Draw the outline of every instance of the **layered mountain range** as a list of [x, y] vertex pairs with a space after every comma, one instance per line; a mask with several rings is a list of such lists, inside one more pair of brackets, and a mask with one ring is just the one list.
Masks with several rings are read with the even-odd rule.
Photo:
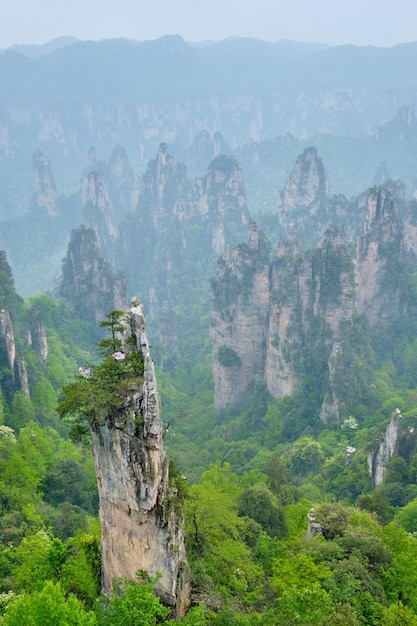
[[7, 219], [25, 212], [31, 188], [31, 154], [39, 148], [55, 164], [59, 192], [68, 196], [78, 186], [80, 166], [92, 145], [101, 161], [119, 145], [130, 155], [134, 174], [142, 174], [161, 142], [166, 142], [177, 159], [186, 163], [194, 175], [200, 174], [214, 155], [213, 148], [229, 153], [231, 149], [242, 165], [254, 201], [265, 198], [265, 183], [272, 180], [273, 166], [279, 186], [284, 181], [295, 158], [310, 142], [316, 144], [326, 161], [335, 189], [349, 195], [356, 193], [385, 169], [393, 177], [401, 177], [410, 186], [415, 183], [412, 165], [415, 161], [414, 118], [409, 109], [416, 100], [417, 86], [412, 69], [415, 62], [416, 44], [397, 46], [390, 49], [323, 46], [282, 41], [275, 44], [249, 39], [234, 39], [198, 45], [187, 44], [178, 36], [167, 36], [155, 41], [53, 42], [35, 57], [21, 47], [0, 53], [0, 80], [4, 87], [0, 96], [0, 216]]

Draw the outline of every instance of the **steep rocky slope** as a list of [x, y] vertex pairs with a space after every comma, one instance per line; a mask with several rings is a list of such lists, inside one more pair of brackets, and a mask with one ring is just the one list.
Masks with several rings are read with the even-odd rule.
[[111, 593], [113, 581], [118, 578], [135, 579], [138, 571], [143, 570], [153, 577], [161, 574], [155, 588], [165, 603], [172, 607], [178, 617], [183, 615], [187, 606], [190, 591], [189, 584], [189, 572], [185, 555], [182, 513], [176, 506], [178, 488], [169, 476], [168, 461], [163, 441], [163, 430], [160, 414], [160, 403], [153, 363], [150, 356], [142, 307], [136, 298], [125, 318], [125, 330], [123, 340], [123, 353], [127, 355], [136, 350], [144, 360], [143, 379], [129, 390], [123, 408], [112, 413], [111, 419], [93, 425], [93, 452], [99, 489], [100, 505], [103, 588], [106, 593]]
[[127, 298], [127, 287], [126, 278], [120, 273], [115, 272], [110, 265], [100, 254], [98, 239], [95, 231], [92, 227], [82, 226], [72, 231], [66, 255], [63, 261], [62, 276], [58, 291], [59, 295], [67, 299], [74, 307], [78, 315], [84, 316], [97, 322], [103, 319], [105, 315], [109, 310], [122, 308]]
[[[243, 245], [229, 248], [219, 264], [217, 279], [213, 283], [214, 304], [213, 311], [213, 372], [215, 384], [215, 406], [221, 410], [236, 401], [252, 382], [262, 381], [273, 397], [281, 398], [310, 387], [317, 404], [316, 411], [324, 421], [346, 417], [350, 406], [373, 385], [369, 366], [373, 357], [366, 343], [360, 340], [362, 326], [379, 327], [389, 324], [395, 315], [406, 313], [406, 296], [408, 276], [415, 264], [414, 233], [414, 203], [406, 204], [401, 185], [390, 181], [383, 187], [371, 189], [350, 202], [329, 202], [324, 171], [315, 150], [309, 149], [298, 159], [288, 185], [280, 196], [278, 218], [284, 223], [289, 237], [279, 243], [275, 257], [269, 262], [263, 261], [261, 281], [253, 266], [246, 274], [245, 286], [236, 291], [232, 288], [243, 277], [242, 267], [247, 267], [247, 256]], [[224, 345], [233, 350], [234, 359], [226, 367], [218, 360]], [[356, 246], [352, 245], [354, 216], [364, 215]], [[308, 242], [321, 234], [321, 239], [315, 248], [305, 251], [296, 234]], [[253, 344], [249, 350], [246, 334], [245, 328], [252, 330]], [[342, 223], [345, 217], [349, 228], [329, 227], [333, 222]], [[262, 305], [262, 312], [256, 325], [253, 314]], [[228, 300], [221, 300], [218, 295], [228, 293]], [[343, 204], [351, 213], [338, 211]]]

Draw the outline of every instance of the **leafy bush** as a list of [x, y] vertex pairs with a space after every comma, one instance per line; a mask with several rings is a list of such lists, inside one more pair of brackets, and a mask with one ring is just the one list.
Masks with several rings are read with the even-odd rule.
[[225, 345], [223, 345], [218, 349], [217, 354], [217, 359], [220, 364], [225, 367], [241, 367], [242, 363], [240, 358], [236, 352], [231, 348]]

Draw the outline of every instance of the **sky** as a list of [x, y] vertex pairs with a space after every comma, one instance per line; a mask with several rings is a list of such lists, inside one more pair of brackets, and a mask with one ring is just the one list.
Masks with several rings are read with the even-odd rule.
[[295, 0], [146, 0], [11, 0], [0, 0], [0, 49], [16, 44], [41, 44], [63, 35], [95, 40], [122, 37], [141, 40], [155, 39], [166, 34], [179, 34], [187, 41], [219, 40], [231, 36], [252, 37], [274, 42], [283, 39], [339, 45], [350, 43], [357, 45], [373, 45], [387, 47], [397, 44], [417, 40], [417, 0]]

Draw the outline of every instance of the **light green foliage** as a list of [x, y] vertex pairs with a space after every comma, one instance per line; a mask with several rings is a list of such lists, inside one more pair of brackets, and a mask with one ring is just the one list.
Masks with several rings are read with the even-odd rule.
[[6, 420], [7, 425], [17, 430], [23, 427], [35, 417], [35, 409], [29, 397], [21, 391], [16, 391], [13, 397], [10, 410]]
[[71, 592], [79, 599], [89, 606], [93, 605], [100, 594], [101, 584], [101, 559], [99, 539], [93, 535], [85, 533], [81, 533], [67, 542], [68, 557], [62, 567], [61, 576], [61, 582], [67, 593]]
[[400, 601], [409, 607], [417, 614], [417, 538], [407, 534], [405, 530], [392, 522], [383, 530], [383, 539], [387, 548], [391, 550], [393, 557], [392, 565], [383, 571], [383, 581], [389, 603], [395, 603]]
[[314, 582], [319, 583], [329, 578], [331, 573], [328, 567], [321, 564], [317, 565], [311, 557], [302, 553], [291, 555], [291, 558], [277, 559], [273, 564], [273, 576], [271, 584], [273, 590], [277, 597], [281, 597], [285, 592], [294, 588], [302, 589], [307, 588]]
[[307, 530], [307, 515], [311, 507], [311, 502], [302, 499], [296, 503], [287, 505], [285, 508], [285, 517], [289, 536], [293, 538], [303, 536]]
[[82, 603], [72, 594], [66, 597], [60, 584], [48, 580], [41, 589], [30, 594], [23, 594], [8, 605], [3, 622], [4, 626], [21, 626], [25, 623], [29, 626], [96, 626], [97, 622], [95, 615], [87, 611]]
[[19, 546], [15, 549], [14, 554], [15, 566], [13, 567], [12, 574], [14, 582], [14, 588], [18, 591], [40, 591], [47, 580], [52, 580], [57, 581], [60, 575], [63, 563], [65, 559], [65, 548], [60, 540], [52, 536], [44, 530], [39, 530], [31, 534], [24, 537]]
[[382, 622], [381, 621], [382, 626], [417, 626], [417, 616], [414, 611], [405, 606], [400, 602], [397, 604], [393, 604], [388, 607], [385, 612]]
[[182, 626], [205, 626], [209, 624], [208, 619], [206, 615], [205, 607], [203, 605], [199, 605], [190, 609], [185, 617], [176, 623]]
[[98, 609], [99, 622], [100, 626], [113, 626], [116, 624], [119, 626], [156, 626], [157, 624], [164, 623], [169, 613], [169, 609], [163, 606], [160, 599], [154, 595], [153, 589], [155, 581], [151, 580], [145, 575], [140, 583], [135, 583], [131, 581], [122, 580], [115, 583], [112, 598], [108, 599], [104, 598]]
[[410, 533], [417, 533], [417, 499], [414, 499], [399, 510], [394, 519], [395, 523], [396, 523]]
[[49, 379], [44, 378], [37, 383], [37, 384], [34, 388], [32, 394], [32, 400], [37, 412], [43, 418], [47, 418], [53, 414], [58, 398], [57, 393]]
[[208, 583], [206, 576], [222, 595], [238, 594], [240, 599], [250, 601], [250, 594], [258, 583], [261, 571], [252, 559], [250, 551], [243, 539], [247, 524], [238, 514], [238, 501], [240, 490], [237, 476], [232, 473], [229, 465], [216, 464], [203, 474], [200, 484], [191, 487], [185, 505], [186, 534], [188, 555], [192, 565], [199, 576], [194, 583], [198, 591], [202, 592], [201, 586]]
[[289, 585], [283, 590], [276, 603], [277, 626], [311, 626], [315, 625], [320, 626], [327, 623], [327, 618], [331, 611], [332, 603], [330, 596], [323, 590], [317, 582], [311, 582], [307, 585], [299, 587], [298, 584]]
[[348, 525], [349, 509], [338, 503], [322, 503], [322, 504], [314, 508], [314, 514], [316, 519], [321, 525], [323, 534], [326, 539], [331, 540], [343, 534]]
[[37, 480], [41, 481], [45, 476], [48, 466], [51, 462], [54, 454], [54, 441], [46, 429], [42, 429], [36, 422], [30, 422], [22, 429], [18, 438], [16, 448], [16, 452], [21, 454], [25, 462], [34, 472]]

